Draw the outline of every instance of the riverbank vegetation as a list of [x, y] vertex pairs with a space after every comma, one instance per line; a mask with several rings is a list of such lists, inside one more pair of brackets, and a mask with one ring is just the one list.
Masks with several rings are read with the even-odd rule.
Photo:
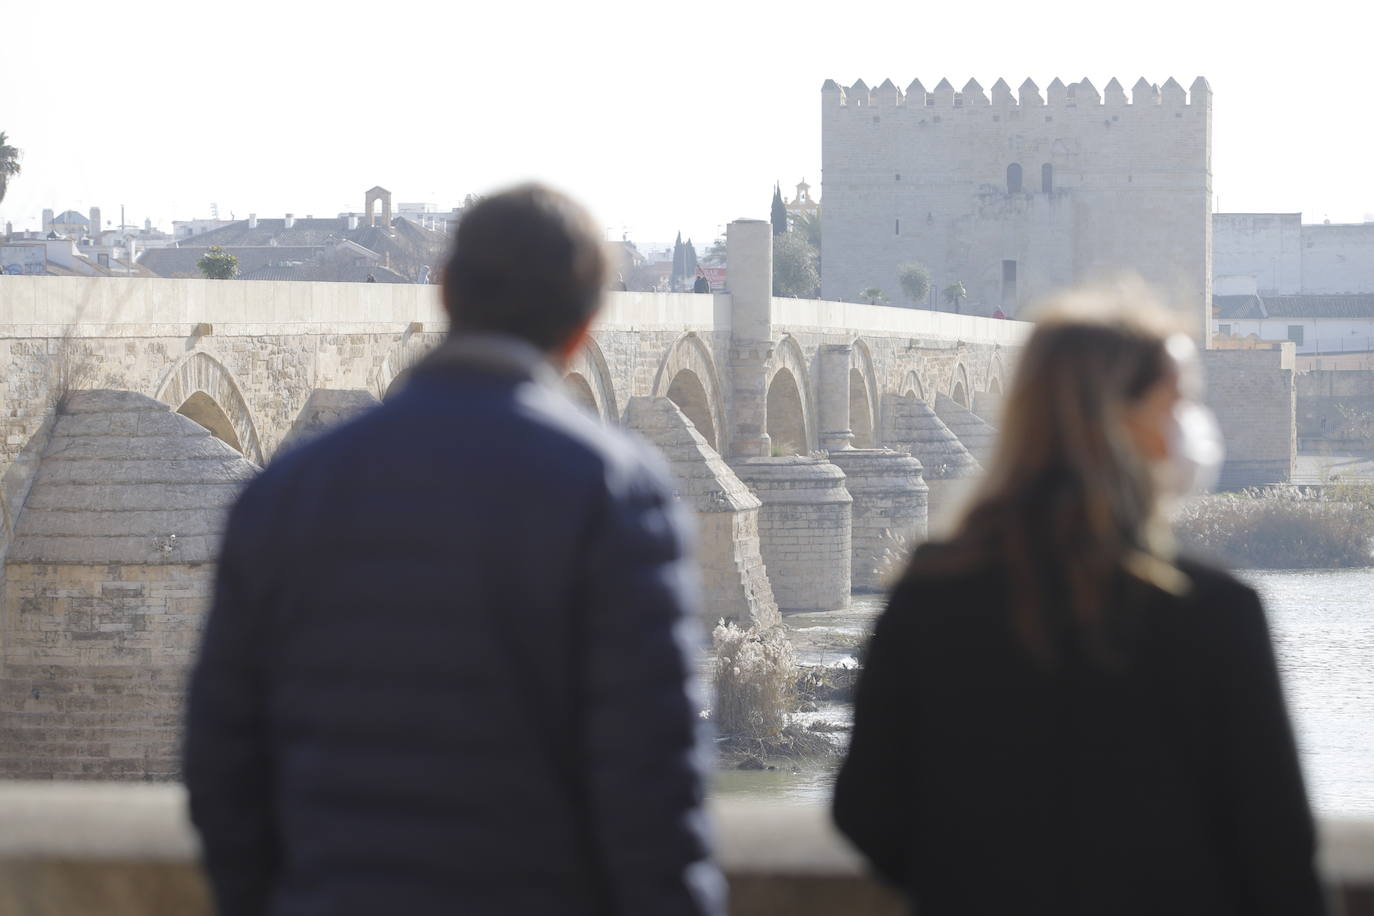
[[835, 744], [826, 735], [831, 729], [804, 726], [792, 720], [803, 700], [813, 700], [815, 685], [800, 677], [795, 652], [782, 626], [761, 629], [757, 627], [743, 629], [732, 623], [721, 622], [712, 633], [715, 653], [711, 718], [718, 734], [717, 750], [721, 765], [728, 768], [761, 769], [777, 767], [769, 760], [785, 760], [794, 765], [805, 760], [834, 754]]
[[795, 653], [782, 627], [744, 629], [731, 622], [722, 621], [713, 631], [713, 641], [716, 654], [712, 719], [720, 735], [763, 738], [778, 735], [787, 723], [787, 715], [794, 705]]
[[1374, 566], [1374, 485], [1341, 485], [1309, 490], [1290, 486], [1253, 488], [1231, 493], [1208, 495], [1190, 500], [1181, 507], [1174, 527], [1182, 550], [1217, 560], [1233, 568], [1276, 569], [1312, 569]]

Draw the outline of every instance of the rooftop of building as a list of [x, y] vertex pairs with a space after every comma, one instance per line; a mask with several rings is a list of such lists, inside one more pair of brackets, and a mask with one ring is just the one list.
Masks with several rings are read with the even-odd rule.
[[57, 224], [78, 225], [89, 225], [89, 219], [85, 216], [74, 210], [66, 210], [54, 217], [53, 222]]
[[[140, 256], [139, 264], [157, 276], [171, 278], [199, 278], [202, 274], [196, 264], [214, 242], [203, 242], [197, 238], [196, 244], [185, 247], [146, 249]], [[307, 245], [285, 246], [263, 245], [252, 246], [222, 245], [223, 250], [238, 258], [240, 276], [263, 267], [296, 261], [303, 262], [314, 261], [326, 248], [322, 245]]]

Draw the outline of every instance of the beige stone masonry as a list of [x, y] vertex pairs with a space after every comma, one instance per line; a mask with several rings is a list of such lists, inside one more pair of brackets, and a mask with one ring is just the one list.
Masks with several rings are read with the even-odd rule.
[[879, 561], [889, 549], [895, 550], [903, 541], [907, 547], [913, 547], [927, 536], [928, 488], [922, 477], [921, 462], [906, 453], [887, 449], [850, 449], [830, 452], [829, 460], [844, 471], [846, 488], [853, 498], [851, 584], [853, 591], [879, 591], [886, 587], [879, 570]]
[[737, 474], [760, 498], [759, 530], [762, 553], [779, 607], [786, 611], [839, 609], [849, 605], [852, 552], [852, 499], [845, 487], [845, 474], [824, 458], [790, 457], [744, 459], [731, 464]]
[[625, 424], [659, 448], [669, 460], [682, 501], [694, 509], [698, 520], [698, 559], [704, 587], [707, 624], [726, 618], [746, 627], [754, 623], [767, 628], [780, 622], [776, 603], [759, 546], [759, 500], [703, 438], [677, 405], [666, 398], [631, 398], [625, 413]]

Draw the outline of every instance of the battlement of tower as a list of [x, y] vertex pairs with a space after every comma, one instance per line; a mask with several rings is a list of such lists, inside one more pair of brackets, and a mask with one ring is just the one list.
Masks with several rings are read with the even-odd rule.
[[845, 88], [833, 80], [826, 80], [821, 91], [827, 104], [849, 107], [950, 109], [987, 107], [992, 109], [1101, 107], [1105, 108], [1176, 107], [1209, 106], [1211, 96], [1210, 85], [1199, 75], [1187, 90], [1171, 76], [1161, 86], [1139, 78], [1131, 89], [1129, 99], [1123, 85], [1114, 77], [1100, 92], [1087, 78], [1066, 84], [1056, 77], [1047, 87], [1044, 95], [1032, 80], [1027, 79], [1014, 91], [1004, 79], [998, 79], [987, 93], [976, 80], [970, 79], [960, 91], [944, 78], [930, 91], [917, 78], [903, 91], [889, 79], [872, 89], [861, 79]]

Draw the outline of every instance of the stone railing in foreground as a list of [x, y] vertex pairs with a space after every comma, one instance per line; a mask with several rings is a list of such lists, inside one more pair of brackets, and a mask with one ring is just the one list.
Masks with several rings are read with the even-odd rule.
[[[0, 912], [8, 916], [210, 916], [212, 909], [196, 860], [196, 840], [185, 816], [185, 791], [173, 784], [128, 784], [0, 782]], [[903, 911], [900, 902], [865, 876], [858, 858], [832, 830], [823, 808], [725, 800], [714, 803], [722, 861], [731, 881], [731, 911], [734, 916], [810, 916], [816, 914], [895, 916]], [[1331, 891], [1333, 916], [1374, 916], [1374, 819], [1325, 819], [1322, 823], [1321, 865]]]

